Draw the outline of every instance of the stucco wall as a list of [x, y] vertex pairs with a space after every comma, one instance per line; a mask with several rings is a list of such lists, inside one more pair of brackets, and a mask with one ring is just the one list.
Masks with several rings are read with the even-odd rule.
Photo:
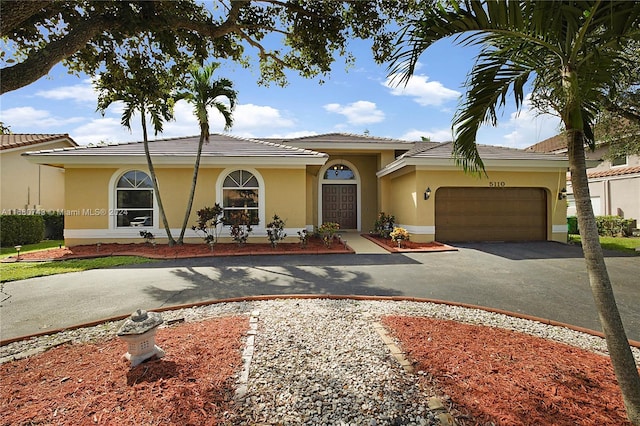
[[46, 143], [43, 147], [35, 146], [29, 146], [24, 148], [4, 150], [0, 152], [0, 209], [9, 214], [11, 210], [40, 209], [46, 211], [58, 211], [64, 208], [64, 169], [43, 165], [33, 164], [20, 155], [24, 152], [40, 149], [51, 149], [69, 147], [69, 142]]
[[265, 219], [266, 223], [262, 224], [263, 227], [272, 220], [274, 214], [276, 214], [287, 223], [284, 225], [288, 228], [297, 228], [301, 229], [305, 228], [306, 222], [306, 171], [303, 169], [258, 169], [265, 181]]
[[[65, 235], [66, 244], [71, 245], [113, 241], [124, 242], [140, 242], [139, 230], [143, 228], [127, 227], [116, 228], [115, 223], [115, 183], [122, 174], [129, 170], [141, 170], [146, 172], [146, 166], [139, 165], [125, 168], [68, 168], [66, 172]], [[264, 208], [264, 216], [252, 235], [252, 239], [262, 241], [265, 237], [264, 228], [276, 213], [286, 222], [286, 228], [299, 229], [305, 228], [307, 215], [306, 206], [306, 182], [305, 169], [249, 169], [245, 167], [213, 168], [201, 167], [191, 212], [188, 222], [185, 241], [197, 243], [203, 241], [190, 228], [197, 222], [197, 211], [205, 206], [209, 207], [222, 200], [217, 188], [221, 183], [221, 176], [231, 170], [246, 169], [256, 173], [264, 184], [263, 195], [260, 201]], [[174, 238], [178, 237], [183, 221], [192, 181], [192, 169], [157, 167], [156, 174], [164, 208]], [[166, 242], [166, 236], [159, 213], [157, 214], [154, 226], [146, 229], [154, 234], [158, 242]]]
[[[640, 221], [640, 177], [636, 176], [613, 176], [613, 177], [598, 179], [592, 179], [589, 183], [589, 188], [595, 215], [618, 215], [627, 218], [632, 218]], [[569, 212], [575, 214], [575, 208]]]

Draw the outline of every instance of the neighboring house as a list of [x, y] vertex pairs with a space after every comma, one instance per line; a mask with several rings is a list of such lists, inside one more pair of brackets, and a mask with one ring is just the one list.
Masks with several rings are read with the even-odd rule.
[[[603, 160], [609, 149], [609, 144], [597, 144], [595, 150], [585, 149], [586, 158], [593, 166], [587, 170], [592, 205], [595, 215], [615, 215], [630, 219], [640, 220], [640, 155], [630, 155], [610, 160]], [[566, 141], [564, 135], [557, 135], [525, 149], [526, 151], [567, 155]], [[567, 194], [568, 206], [567, 215], [576, 215], [575, 203], [569, 174], [567, 174]]]
[[79, 146], [66, 134], [1, 134], [0, 139], [1, 143], [0, 156], [0, 207], [3, 214], [17, 213], [22, 214], [31, 214], [46, 211], [61, 211], [64, 207], [64, 168], [60, 167], [34, 163], [21, 156], [27, 151], [60, 149]]
[[[560, 200], [568, 163], [565, 157], [490, 146], [478, 146], [486, 167], [486, 175], [475, 176], [463, 173], [451, 158], [452, 143], [412, 142], [374, 137], [337, 133], [291, 139], [246, 139], [224, 134], [213, 134], [204, 146], [193, 211], [189, 225], [195, 224], [198, 209], [218, 203], [224, 207], [227, 216], [238, 210], [248, 212], [254, 225], [253, 241], [264, 241], [266, 234], [265, 224], [276, 214], [286, 221], [286, 232], [292, 240], [300, 229], [311, 230], [324, 222], [338, 222], [342, 229], [367, 233], [372, 229], [379, 211], [396, 216], [396, 226], [406, 227], [415, 241], [479, 241], [544, 240], [567, 241], [566, 203]], [[146, 165], [142, 143], [123, 144], [38, 151], [24, 154], [31, 162], [65, 168], [66, 181], [65, 240], [67, 245], [115, 241], [140, 241], [139, 230], [150, 230], [160, 242], [164, 235]], [[153, 141], [149, 143], [167, 216], [174, 235], [178, 234], [189, 192], [198, 136]], [[197, 235], [188, 228], [187, 235], [194, 243]], [[228, 237], [228, 227], [221, 235]]]

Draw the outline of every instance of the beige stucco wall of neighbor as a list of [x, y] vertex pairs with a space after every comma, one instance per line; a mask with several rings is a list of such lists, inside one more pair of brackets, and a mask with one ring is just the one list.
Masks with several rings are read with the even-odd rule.
[[618, 215], [630, 219], [636, 219], [640, 224], [640, 176], [626, 176], [615, 176], [590, 180], [589, 185], [590, 193], [592, 200], [596, 199], [594, 213], [596, 215]]
[[[489, 169], [486, 176], [480, 178], [464, 174], [463, 172], [450, 170], [434, 171], [419, 170], [404, 174], [398, 173], [391, 179], [392, 191], [392, 204], [389, 213], [395, 215], [397, 225], [407, 227], [412, 234], [412, 239], [419, 241], [433, 241], [435, 237], [435, 195], [439, 187], [488, 187], [495, 184], [506, 187], [531, 187], [544, 188], [547, 192], [547, 239], [553, 241], [566, 242], [567, 237], [566, 226], [566, 200], [558, 200], [558, 193], [564, 186], [564, 172], [542, 172], [530, 171], [522, 172], [500, 171], [493, 171]], [[429, 200], [424, 200], [424, 192], [426, 188], [431, 188], [431, 196]]]
[[67, 142], [58, 142], [56, 143], [47, 143], [40, 148], [36, 146], [4, 150], [0, 152], [0, 208], [4, 213], [9, 214], [11, 210], [21, 210], [58, 211], [64, 208], [64, 169], [50, 166], [33, 164], [20, 155], [23, 153], [39, 149], [51, 149], [67, 147], [71, 144]]

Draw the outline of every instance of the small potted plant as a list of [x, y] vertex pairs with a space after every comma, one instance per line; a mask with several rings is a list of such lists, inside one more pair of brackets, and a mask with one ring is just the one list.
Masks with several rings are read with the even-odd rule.
[[326, 247], [330, 247], [332, 243], [336, 233], [340, 227], [338, 223], [332, 222], [326, 222], [317, 228], [317, 232], [322, 239]]
[[395, 227], [391, 233], [390, 234], [391, 239], [398, 244], [398, 248], [402, 248], [402, 242], [405, 241], [409, 241], [410, 237], [410, 236], [407, 230], [403, 228], [399, 227]]

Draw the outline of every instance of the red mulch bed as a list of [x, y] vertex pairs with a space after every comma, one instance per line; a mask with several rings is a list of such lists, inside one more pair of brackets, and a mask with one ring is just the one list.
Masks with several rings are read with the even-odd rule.
[[169, 259], [180, 258], [220, 256], [295, 254], [312, 254], [351, 253], [355, 251], [336, 240], [329, 248], [318, 238], [309, 238], [307, 245], [303, 247], [298, 243], [280, 243], [274, 248], [268, 243], [251, 243], [240, 246], [234, 243], [219, 243], [215, 245], [212, 252], [210, 247], [204, 244], [187, 244], [170, 247], [165, 244], [152, 245], [144, 243], [121, 244], [115, 243], [101, 243], [99, 247], [95, 244], [59, 248], [21, 254], [19, 259], [30, 260], [39, 260], [50, 259], [59, 260], [77, 258], [98, 257], [114, 255], [137, 255], [152, 258]]
[[[64, 345], [29, 358], [0, 365], [0, 399], [1, 425], [62, 424], [167, 424], [176, 425], [233, 423], [235, 378], [242, 366], [241, 353], [248, 322], [247, 317], [227, 317], [160, 329], [156, 339], [167, 355], [163, 359], [150, 361], [131, 369], [122, 355], [126, 350], [125, 342], [115, 339], [95, 344]], [[450, 410], [460, 425], [629, 425], [608, 357], [558, 343], [507, 330], [427, 318], [389, 316], [382, 321], [401, 342], [417, 369], [428, 373], [420, 378], [421, 385], [450, 402]]]
[[382, 321], [400, 341], [416, 369], [428, 373], [421, 379], [424, 386], [435, 387], [449, 397], [464, 424], [529, 425], [628, 425], [622, 399], [609, 358], [584, 350], [524, 334], [500, 329], [427, 318], [390, 316]]
[[231, 407], [235, 386], [235, 375], [241, 368], [242, 337], [248, 329], [248, 319], [244, 317], [230, 317], [180, 325], [173, 328], [159, 329], [156, 342], [167, 353], [161, 360], [152, 360], [133, 368], [122, 357], [127, 345], [119, 339], [112, 339], [98, 344], [64, 345], [33, 357], [0, 365], [1, 384], [0, 389], [0, 425], [60, 424], [70, 425], [91, 424], [179, 425], [200, 424], [213, 425], [223, 422]]
[[435, 241], [422, 243], [410, 241], [403, 241], [400, 248], [398, 244], [389, 238], [385, 238], [377, 235], [369, 234], [362, 234], [363, 237], [366, 238], [391, 252], [397, 252], [401, 253], [406, 252], [429, 252], [452, 251], [457, 251], [457, 248]]

